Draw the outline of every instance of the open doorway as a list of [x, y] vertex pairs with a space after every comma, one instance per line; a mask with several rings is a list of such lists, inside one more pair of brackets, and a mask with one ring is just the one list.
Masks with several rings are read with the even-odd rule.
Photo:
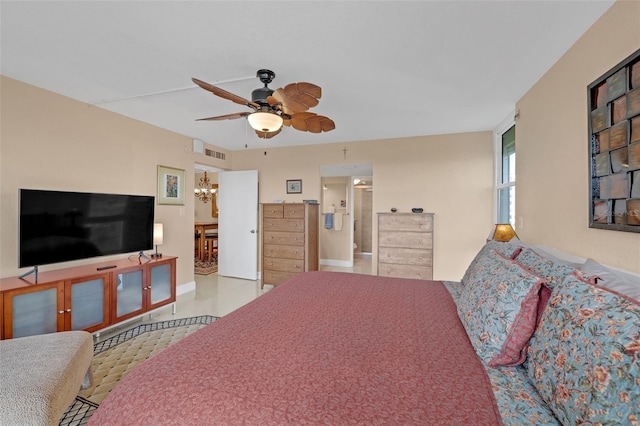
[[[208, 166], [201, 165], [196, 163], [194, 167], [195, 181], [194, 189], [200, 193], [196, 193], [194, 209], [194, 231], [193, 235], [194, 243], [194, 272], [199, 275], [208, 275], [218, 272], [218, 205], [217, 201], [218, 193], [218, 172], [222, 170]], [[216, 191], [212, 193], [212, 189]]]
[[325, 267], [346, 268], [352, 268], [354, 272], [371, 273], [373, 215], [372, 211], [373, 183], [373, 172], [371, 163], [355, 163], [353, 164], [325, 165], [320, 167], [322, 186], [320, 240], [320, 265]]

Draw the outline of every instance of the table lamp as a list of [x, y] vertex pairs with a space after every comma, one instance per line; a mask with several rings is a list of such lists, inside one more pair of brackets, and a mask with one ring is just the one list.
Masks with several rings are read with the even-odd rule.
[[489, 236], [487, 240], [493, 240], [502, 242], [506, 242], [510, 241], [514, 237], [518, 237], [515, 231], [509, 223], [504, 224], [495, 224], [494, 228]]
[[156, 248], [156, 252], [152, 254], [151, 255], [152, 258], [158, 258], [162, 257], [162, 253], [158, 253], [158, 249], [157, 246], [163, 244], [163, 224], [161, 223], [154, 223], [153, 232], [153, 244], [154, 244]]

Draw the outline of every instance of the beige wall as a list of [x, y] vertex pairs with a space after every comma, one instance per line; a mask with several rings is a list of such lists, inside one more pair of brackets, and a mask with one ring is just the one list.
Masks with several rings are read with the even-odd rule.
[[[260, 202], [269, 202], [275, 199], [284, 199], [289, 202], [300, 202], [304, 199], [321, 199], [321, 187], [320, 166], [368, 162], [373, 163], [373, 179], [375, 183], [373, 195], [373, 212], [386, 212], [395, 207], [402, 212], [410, 211], [412, 207], [422, 207], [424, 211], [435, 213], [435, 234], [434, 279], [459, 280], [473, 257], [484, 243], [492, 225], [493, 217], [493, 140], [491, 132], [471, 133], [318, 145], [268, 149], [265, 157], [263, 149], [234, 151], [233, 170], [259, 170]], [[286, 194], [286, 179], [303, 179], [303, 194]], [[377, 252], [377, 224], [374, 224], [374, 265]], [[347, 147], [346, 159], [342, 150]]]
[[589, 182], [588, 157], [587, 86], [640, 47], [640, 1], [619, 1], [598, 21], [577, 42], [517, 103], [518, 119], [516, 123], [517, 174], [516, 217], [522, 219], [523, 226], [517, 228], [518, 235], [526, 241], [555, 247], [582, 257], [592, 257], [605, 264], [640, 273], [640, 233], [632, 233], [588, 228]]
[[[229, 168], [231, 154], [226, 150], [228, 161], [210, 159], [192, 152], [192, 139], [121, 116], [2, 76], [1, 82], [0, 185], [0, 276], [5, 277], [24, 272], [29, 269], [18, 269], [18, 216], [17, 196], [19, 188], [49, 189], [73, 191], [157, 195], [157, 164], [185, 169], [185, 206], [155, 205], [155, 221], [164, 223], [164, 245], [158, 249], [164, 254], [178, 256], [177, 285], [193, 281], [193, 240], [194, 202], [193, 191], [195, 162], [222, 168]], [[93, 262], [89, 260], [50, 265], [40, 268], [43, 271]]]

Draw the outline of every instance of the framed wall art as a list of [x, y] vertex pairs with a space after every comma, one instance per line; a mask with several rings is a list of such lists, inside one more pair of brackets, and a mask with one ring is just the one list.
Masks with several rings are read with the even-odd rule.
[[181, 169], [158, 165], [157, 170], [158, 202], [158, 204], [165, 205], [184, 205], [185, 177], [185, 171]]
[[298, 194], [302, 193], [302, 180], [298, 179], [296, 180], [287, 180], [286, 182], [286, 186], [287, 194]]
[[589, 227], [640, 233], [640, 49], [588, 86], [589, 126], [589, 150], [590, 188]]

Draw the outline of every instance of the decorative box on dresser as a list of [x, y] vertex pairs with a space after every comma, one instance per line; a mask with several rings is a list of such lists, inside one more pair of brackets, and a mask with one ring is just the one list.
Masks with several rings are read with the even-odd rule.
[[378, 276], [423, 279], [431, 280], [433, 276], [433, 229], [434, 213], [378, 213]]
[[306, 203], [261, 204], [262, 212], [262, 258], [261, 289], [265, 284], [277, 285], [302, 272], [318, 270], [319, 258], [319, 236], [319, 205]]

